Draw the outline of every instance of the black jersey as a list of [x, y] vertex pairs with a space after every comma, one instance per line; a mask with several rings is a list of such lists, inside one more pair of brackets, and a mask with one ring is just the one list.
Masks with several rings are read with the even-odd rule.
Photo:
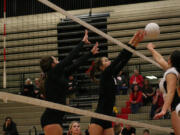
[[102, 73], [100, 77], [99, 92], [99, 99], [97, 108], [96, 112], [102, 113], [104, 114], [111, 115], [112, 113], [113, 107], [115, 103], [115, 97], [116, 91], [115, 78], [122, 69], [127, 63], [130, 58], [131, 58], [132, 54], [132, 53], [124, 49], [123, 49], [121, 53], [118, 56], [111, 64], [110, 66], [105, 69]]
[[75, 48], [73, 50], [66, 58], [61, 61], [53, 68], [48, 72], [46, 81], [45, 82], [45, 88], [46, 100], [53, 102], [64, 104], [65, 104], [66, 93], [68, 90], [68, 82], [69, 82], [68, 78], [77, 68], [83, 62], [89, 58], [92, 54], [91, 52], [83, 56], [78, 59], [72, 64], [72, 61], [79, 52], [83, 45], [83, 42], [79, 42], [81, 43]]
[[[113, 108], [113, 107], [115, 103], [115, 97], [116, 91], [115, 78], [122, 69], [127, 63], [130, 58], [131, 58], [132, 54], [132, 53], [124, 49], [123, 49], [121, 53], [118, 56], [111, 64], [111, 65], [104, 70], [101, 74], [100, 78], [99, 91], [99, 98], [97, 108], [95, 112], [103, 114], [112, 116]], [[91, 123], [95, 123], [100, 125], [101, 126], [105, 129], [113, 127], [112, 126], [112, 122], [100, 120], [98, 119], [92, 118], [91, 121]]]
[[[72, 62], [72, 61], [79, 52], [82, 47], [84, 43], [83, 42], [79, 42], [81, 43], [76, 47], [74, 48], [70, 54], [47, 73], [47, 78], [45, 82], [45, 90], [46, 100], [49, 101], [62, 104], [65, 104], [66, 96], [66, 94], [68, 90], [68, 77], [79, 67], [81, 63], [88, 59], [92, 54], [93, 53], [89, 52], [78, 59], [73, 63]], [[64, 116], [64, 112], [52, 109], [47, 108], [43, 115], [42, 114], [41, 123], [43, 128], [46, 125], [56, 123], [62, 124], [62, 117]]]

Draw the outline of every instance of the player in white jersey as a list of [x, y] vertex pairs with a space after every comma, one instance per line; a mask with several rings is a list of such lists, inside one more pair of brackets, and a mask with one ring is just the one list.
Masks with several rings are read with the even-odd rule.
[[180, 127], [179, 129], [180, 121], [180, 116], [179, 118], [175, 110], [177, 105], [180, 103], [180, 96], [179, 83], [180, 77], [179, 79], [180, 67], [180, 50], [177, 50], [172, 53], [167, 61], [163, 58], [161, 54], [159, 54], [154, 48], [156, 47], [151, 43], [150, 42], [147, 46], [147, 47], [152, 54], [155, 61], [161, 65], [161, 66], [165, 71], [163, 78], [160, 83], [160, 89], [163, 90], [166, 95], [165, 98], [165, 102], [160, 113], [156, 114], [154, 117], [154, 119], [158, 119], [165, 115], [168, 109], [171, 108], [171, 116], [172, 124], [174, 131], [175, 135], [180, 135]]

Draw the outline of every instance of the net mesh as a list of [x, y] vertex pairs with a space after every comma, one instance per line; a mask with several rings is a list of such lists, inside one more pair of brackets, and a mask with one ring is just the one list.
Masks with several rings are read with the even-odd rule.
[[[64, 16], [56, 12], [46, 13], [42, 13], [42, 10], [53, 11], [46, 7], [39, 9], [35, 3], [30, 7], [27, 2], [27, 7], [32, 11], [31, 15], [18, 16], [6, 18], [7, 23], [6, 50], [7, 68], [6, 66], [7, 76], [7, 89], [2, 89], [2, 76], [0, 79], [0, 87], [2, 91], [17, 93], [21, 92], [24, 88], [25, 79], [30, 78], [34, 84], [35, 82], [35, 78], [40, 77], [41, 71], [39, 65], [40, 58], [47, 55], [54, 56], [62, 60], [83, 37], [84, 27], [68, 19]], [[92, 16], [89, 16], [89, 9], [69, 11], [71, 14], [75, 15], [122, 42], [126, 44], [138, 29], [143, 29], [148, 22], [157, 22], [160, 26], [161, 34], [159, 38], [154, 40], [144, 40], [137, 48], [138, 51], [151, 58], [153, 58], [146, 48], [146, 44], [149, 42], [153, 42], [156, 46], [157, 50], [167, 59], [169, 55], [175, 50], [180, 50], [179, 42], [180, 24], [179, 26], [180, 19], [179, 10], [180, 4], [178, 0], [173, 1], [167, 0], [166, 2], [158, 1], [146, 3], [133, 4], [117, 6], [110, 6], [92, 9]], [[74, 75], [78, 83], [79, 93], [76, 94], [77, 99], [71, 99], [71, 103], [76, 107], [87, 109], [95, 109], [97, 105], [97, 85], [93, 83], [86, 73], [94, 58], [92, 58], [79, 68]], [[129, 110], [128, 102], [130, 90], [130, 86], [125, 96], [122, 92], [118, 93], [116, 102], [116, 106], [118, 109], [118, 117], [127, 117], [131, 120], [135, 120], [163, 126], [171, 127], [170, 118], [168, 114], [167, 117], [160, 120], [150, 120], [151, 103], [141, 107], [137, 114], [127, 114]], [[128, 64], [124, 69], [126, 76], [127, 84], [135, 69], [137, 69], [144, 78], [152, 75], [158, 78], [148, 80], [155, 91], [158, 85], [158, 80], [163, 76], [163, 71], [157, 67], [149, 63], [143, 59], [133, 55]], [[112, 60], [115, 58], [122, 49], [118, 46], [110, 42], [91, 31], [89, 31], [89, 40], [92, 41], [92, 45], [83, 48], [82, 53], [89, 51], [90, 47], [98, 40], [100, 43], [100, 52], [99, 56], [106, 56]], [[82, 130], [86, 130], [90, 118], [80, 117], [72, 114], [67, 116], [67, 122], [74, 120], [81, 120]], [[1, 56], [3, 53], [3, 17], [0, 20], [1, 27], [0, 32]], [[151, 130], [151, 135], [165, 135], [165, 133]], [[143, 133], [143, 128], [137, 128], [137, 134], [139, 135]], [[0, 74], [3, 75], [3, 64], [0, 64]], [[0, 58], [0, 62], [3, 62], [3, 57]], [[35, 14], [38, 9], [40, 14]], [[67, 129], [67, 124], [64, 124], [65, 129]], [[7, 9], [7, 14], [11, 10]], [[13, 9], [17, 11], [21, 9]], [[84, 100], [88, 100], [86, 104]], [[41, 130], [40, 125], [38, 130]], [[92, 97], [89, 99], [86, 97]]]

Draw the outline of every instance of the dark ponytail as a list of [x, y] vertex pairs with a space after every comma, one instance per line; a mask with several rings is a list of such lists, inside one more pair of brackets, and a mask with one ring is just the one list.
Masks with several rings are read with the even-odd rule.
[[43, 73], [41, 73], [40, 80], [39, 79], [40, 85], [39, 83], [40, 93], [42, 93], [44, 97], [46, 97], [45, 90], [45, 82], [47, 77], [45, 76], [48, 76]]
[[172, 65], [173, 68], [174, 66], [179, 73], [180, 73], [180, 51], [179, 50], [175, 50], [171, 55], [170, 58]]
[[100, 67], [102, 64], [102, 58], [97, 58], [94, 62], [94, 64], [90, 72], [90, 76], [91, 78], [94, 82], [98, 82], [95, 76], [96, 72], [100, 72], [101, 70], [100, 71]]
[[41, 71], [42, 69], [43, 73], [41, 73], [40, 80], [40, 89], [42, 94], [46, 97], [45, 90], [45, 82], [47, 78], [47, 73], [51, 68], [52, 62], [53, 64], [53, 60], [52, 56], [46, 56], [42, 58], [41, 57], [40, 63]]
[[51, 66], [53, 62], [53, 60], [52, 56], [46, 56], [42, 58], [41, 57], [40, 63], [41, 71], [42, 69], [43, 73], [47, 73], [51, 68], [53, 66]]

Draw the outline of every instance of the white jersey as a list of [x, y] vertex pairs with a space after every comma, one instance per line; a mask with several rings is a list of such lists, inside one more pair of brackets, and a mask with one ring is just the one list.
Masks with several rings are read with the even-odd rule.
[[177, 82], [179, 79], [179, 72], [175, 69], [177, 68], [171, 67], [173, 68], [170, 68], [167, 70], [166, 71], [164, 74], [164, 75], [159, 84], [159, 87], [162, 92], [163, 92], [163, 96], [165, 97], [167, 92], [166, 83], [166, 76], [170, 73], [175, 74], [177, 77]]

